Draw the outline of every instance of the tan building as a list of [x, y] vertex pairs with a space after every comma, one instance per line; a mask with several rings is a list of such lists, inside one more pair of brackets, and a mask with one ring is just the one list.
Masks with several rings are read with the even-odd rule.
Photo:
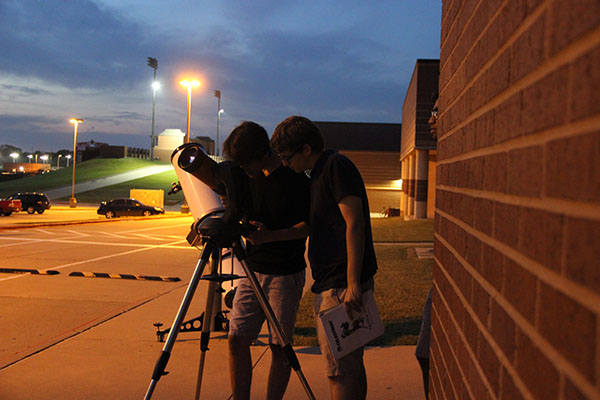
[[366, 188], [371, 213], [380, 213], [386, 208], [399, 208], [401, 191], [400, 180], [401, 174], [398, 156], [401, 131], [401, 124], [383, 123], [315, 122], [325, 140], [325, 147], [337, 150], [352, 160], [362, 175]]
[[406, 94], [402, 111], [402, 136], [400, 157], [401, 161], [403, 188], [400, 203], [400, 212], [406, 219], [417, 218], [433, 218], [435, 201], [435, 173], [437, 140], [430, 133], [429, 120], [438, 89], [439, 65], [439, 60], [429, 60], [419, 59], [416, 63]]
[[185, 137], [185, 133], [178, 129], [166, 129], [154, 137], [153, 150], [154, 158], [166, 162], [170, 162], [173, 151], [178, 147], [184, 143]]
[[596, 0], [476, 1], [443, 0], [442, 5], [439, 98], [437, 199], [435, 225], [431, 354], [431, 399], [538, 399], [543, 400], [600, 399], [600, 71], [600, 2]]

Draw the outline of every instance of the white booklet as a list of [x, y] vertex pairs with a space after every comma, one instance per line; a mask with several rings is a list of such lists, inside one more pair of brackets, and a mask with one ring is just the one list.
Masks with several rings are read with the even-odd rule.
[[343, 303], [319, 314], [319, 318], [326, 334], [330, 349], [336, 360], [341, 358], [355, 350], [365, 345], [372, 340], [380, 336], [384, 333], [384, 328], [374, 299], [373, 292], [370, 290], [362, 294], [362, 312], [352, 311], [353, 320], [349, 318]]

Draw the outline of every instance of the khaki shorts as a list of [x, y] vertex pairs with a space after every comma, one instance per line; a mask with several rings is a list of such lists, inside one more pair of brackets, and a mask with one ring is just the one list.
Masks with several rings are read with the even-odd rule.
[[[297, 273], [286, 275], [275, 275], [255, 273], [265, 295], [288, 341], [292, 341], [297, 312], [305, 281], [305, 269]], [[248, 279], [244, 278], [239, 281], [233, 302], [233, 306], [230, 316], [229, 335], [234, 336], [257, 337], [266, 318], [264, 313]], [[283, 346], [285, 343], [280, 343], [272, 327], [269, 325], [269, 343]]]
[[[363, 360], [364, 346], [336, 361], [330, 350], [327, 340], [326, 335], [320, 322], [319, 314], [342, 303], [346, 288], [333, 288], [314, 295], [313, 308], [314, 309], [317, 335], [321, 352], [325, 357], [327, 364], [327, 371], [328, 377], [332, 377], [348, 375], [353, 376], [359, 376], [364, 367]], [[361, 291], [363, 292], [374, 289], [374, 280], [371, 279], [361, 285]]]

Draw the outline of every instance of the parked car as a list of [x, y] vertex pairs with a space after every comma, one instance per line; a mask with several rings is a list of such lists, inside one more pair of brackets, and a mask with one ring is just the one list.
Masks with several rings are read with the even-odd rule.
[[13, 212], [17, 212], [21, 211], [22, 207], [21, 201], [17, 199], [10, 200], [6, 199], [8, 200], [0, 200], [0, 214], [7, 216], [11, 215]]
[[33, 214], [36, 212], [40, 214], [51, 207], [48, 197], [44, 193], [29, 192], [25, 193], [17, 193], [12, 195], [7, 198], [7, 200], [21, 200], [22, 210], [26, 211], [29, 214]]
[[164, 214], [164, 209], [159, 207], [149, 206], [142, 203], [137, 200], [129, 198], [123, 199], [115, 199], [108, 201], [102, 201], [97, 211], [98, 214], [107, 216], [105, 218], [110, 218], [129, 215], [130, 216], [147, 216], [159, 214]]

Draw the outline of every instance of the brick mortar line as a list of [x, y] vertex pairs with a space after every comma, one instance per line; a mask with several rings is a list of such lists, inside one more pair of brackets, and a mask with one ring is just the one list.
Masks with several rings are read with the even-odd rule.
[[[483, 324], [479, 319], [468, 302], [465, 298], [455, 282], [449, 275], [446, 269], [442, 268], [442, 264], [436, 258], [436, 262], [452, 288], [463, 305], [465, 310], [471, 317], [481, 334], [486, 340], [498, 358], [501, 364], [508, 371], [516, 385], [522, 393], [528, 395], [532, 400], [534, 397], [529, 390], [512, 364], [506, 357], [501, 349]], [[442, 294], [442, 291], [438, 289], [439, 297], [448, 311], [448, 315], [456, 329], [457, 333], [464, 345], [472, 360], [478, 361], [478, 358], [469, 345], [462, 329], [456, 320], [446, 299]], [[488, 385], [487, 386], [493, 394], [486, 376], [478, 363], [473, 363], [478, 366], [477, 370]], [[456, 358], [460, 369], [460, 363], [458, 363], [458, 358]], [[453, 249], [451, 246], [448, 247]]]
[[[443, 185], [437, 185], [435, 190], [441, 190], [457, 194], [465, 195], [486, 200], [497, 201], [505, 204], [561, 214], [567, 217], [576, 218], [582, 218], [600, 222], [600, 203], [586, 202], [579, 202], [572, 200], [567, 200], [551, 197], [527, 197], [496, 192], [491, 192], [483, 190], [465, 188]], [[436, 211], [444, 212], [436, 207]]]
[[[477, 80], [500, 56], [506, 50], [515, 43], [520, 36], [526, 31], [548, 7], [548, 1], [545, 1], [544, 4], [539, 5], [534, 11], [525, 17], [517, 28], [498, 49], [496, 53], [485, 63], [484, 63], [476, 75], [472, 78], [471, 83]], [[474, 50], [476, 43], [480, 41], [487, 32], [489, 28], [495, 21], [510, 0], [504, 2], [490, 18], [488, 24], [484, 27], [480, 33], [472, 42], [474, 44], [467, 52], [462, 60], [455, 68], [455, 72], [459, 70], [469, 57]], [[440, 71], [445, 66], [452, 56], [457, 50], [459, 43], [478, 8], [477, 6], [473, 11], [473, 13], [465, 25], [452, 50], [448, 53], [446, 62], [440, 66]], [[455, 78], [456, 74], [452, 74], [443, 88], [439, 88], [439, 93], [449, 86]], [[457, 95], [452, 103], [453, 104], [462, 96], [471, 85], [464, 87], [464, 90]], [[447, 108], [450, 109], [451, 105], [450, 103]]]
[[[519, 314], [511, 303], [507, 300], [472, 267], [444, 238], [437, 234], [436, 235], [440, 243], [450, 251], [461, 264], [482, 287], [512, 319], [517, 325], [552, 363], [554, 368], [562, 375], [566, 376], [592, 399], [599, 395], [598, 391], [577, 368], [546, 340], [529, 321]], [[436, 258], [436, 262], [465, 306], [465, 310], [472, 316], [475, 323], [479, 328], [483, 326], [469, 304], [465, 302], [464, 297], [455, 282], [450, 277], [440, 261]], [[500, 348], [484, 326], [482, 333], [495, 352]], [[599, 315], [600, 301], [596, 300], [592, 307], [585, 306]], [[502, 351], [497, 354], [499, 359], [507, 361]], [[544, 281], [558, 291], [564, 293], [561, 289], [553, 285], [548, 281]], [[580, 297], [587, 297], [586, 295], [577, 297], [568, 295], [574, 301], [580, 300]], [[508, 366], [512, 369], [512, 365], [508, 362]], [[535, 275], [541, 280], [541, 275]], [[522, 266], [530, 272], [532, 271]]]
[[[488, 245], [497, 251], [507, 256], [517, 263], [524, 269], [554, 289], [566, 295], [574, 301], [597, 314], [600, 314], [600, 295], [590, 289], [578, 284], [567, 278], [555, 272], [499, 241], [471, 227], [460, 220], [436, 208], [437, 213], [459, 226], [470, 234]], [[496, 293], [498, 293], [494, 287], [485, 280], [463, 257], [459, 255], [462, 264], [476, 274], [478, 282], [484, 284]], [[448, 243], [439, 233], [434, 233], [434, 237], [441, 239], [445, 242]]]
[[600, 115], [594, 115], [572, 122], [566, 122], [565, 124], [553, 127], [510, 139], [506, 141], [459, 154], [446, 158], [437, 161], [437, 165], [444, 165], [484, 156], [493, 155], [504, 152], [526, 148], [535, 145], [544, 145], [555, 140], [571, 138], [571, 137], [596, 131], [600, 128]]
[[[506, 100], [512, 96], [536, 83], [553, 72], [567, 65], [594, 48], [600, 44], [600, 27], [598, 27], [583, 35], [555, 54], [551, 57], [546, 59], [526, 75], [514, 82], [509, 82], [508, 88], [497, 94], [491, 99], [472, 113], [464, 120], [459, 123], [449, 131], [438, 137], [438, 148], [440, 143], [457, 132], [469, 123], [474, 120], [500, 105]], [[441, 118], [464, 96], [482, 74], [490, 68], [497, 59], [501, 56], [508, 46], [517, 39], [510, 38], [503, 46], [499, 48], [497, 52], [464, 87], [461, 92], [456, 95], [452, 102], [448, 103], [445, 111], [440, 114]], [[519, 28], [516, 32], [521, 33]], [[438, 92], [441, 94], [443, 89]], [[453, 77], [445, 87], [449, 84]]]

